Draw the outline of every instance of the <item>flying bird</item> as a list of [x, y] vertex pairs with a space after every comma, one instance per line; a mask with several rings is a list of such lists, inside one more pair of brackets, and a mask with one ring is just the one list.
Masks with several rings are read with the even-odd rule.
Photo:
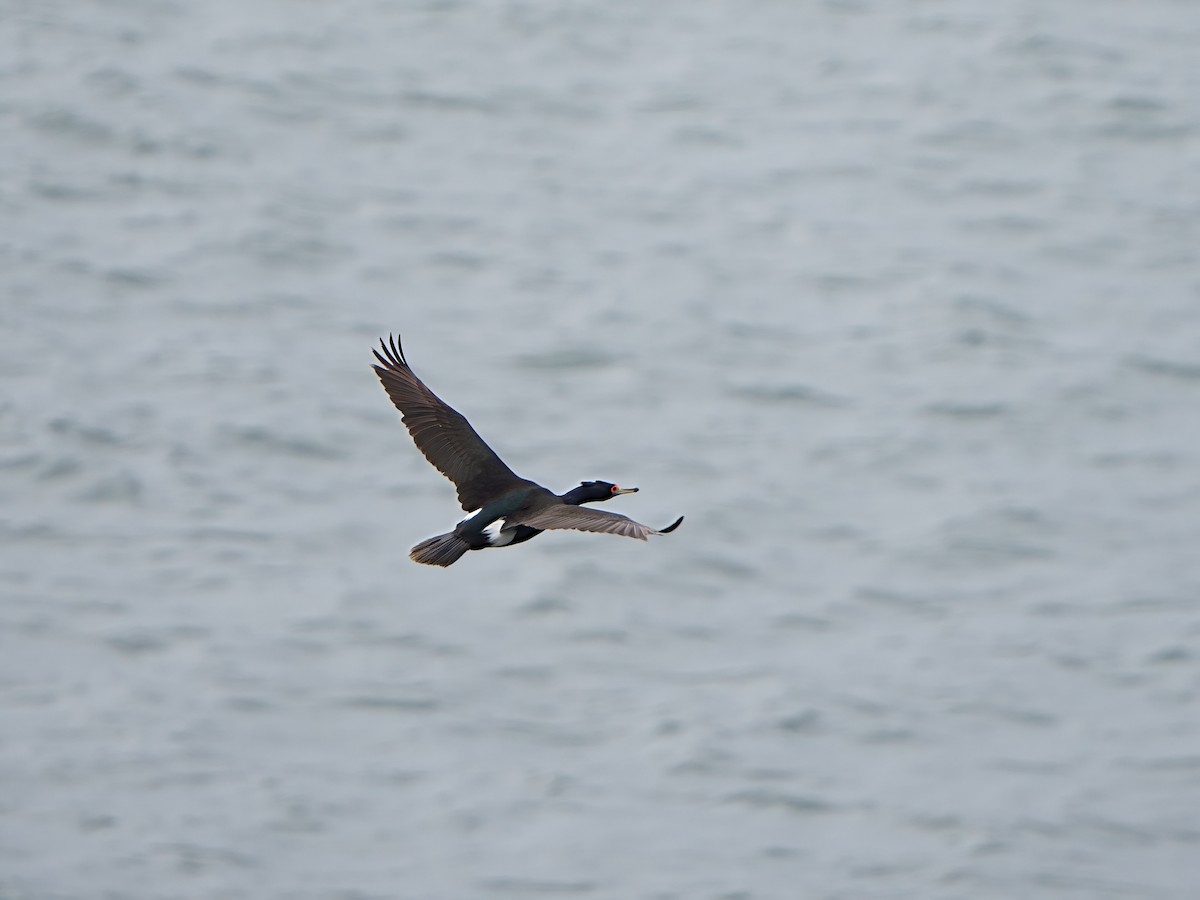
[[400, 413], [414, 442], [430, 463], [456, 486], [458, 499], [467, 516], [451, 531], [422, 541], [411, 549], [410, 558], [418, 563], [447, 567], [468, 551], [512, 545], [529, 540], [544, 530], [563, 529], [614, 534], [645, 541], [648, 536], [671, 533], [684, 521], [682, 516], [665, 528], [657, 530], [619, 514], [585, 507], [581, 504], [602, 502], [623, 494], [637, 492], [638, 488], [622, 488], [607, 481], [586, 481], [561, 496], [514, 473], [484, 441], [463, 416], [436, 396], [410, 369], [398, 339], [390, 337], [387, 342], [380, 340], [381, 350], [372, 351], [379, 364], [373, 366], [387, 394]]

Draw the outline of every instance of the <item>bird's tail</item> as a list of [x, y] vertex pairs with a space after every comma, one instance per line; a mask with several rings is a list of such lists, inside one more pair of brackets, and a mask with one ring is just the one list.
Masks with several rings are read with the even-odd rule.
[[410, 550], [410, 558], [417, 563], [446, 567], [451, 565], [470, 549], [469, 544], [453, 532], [426, 539], [415, 546]]

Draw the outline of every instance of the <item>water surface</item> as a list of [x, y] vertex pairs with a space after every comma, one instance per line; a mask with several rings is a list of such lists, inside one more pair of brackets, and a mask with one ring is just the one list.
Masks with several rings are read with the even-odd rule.
[[[1200, 562], [1200, 166], [1200, 15], [1190, 2], [609, 3], [537, 4], [115, 0], [12, 8], [0, 22], [0, 726], [0, 895], [7, 900], [78, 898], [740, 898], [1192, 898], [1200, 881]], [[522, 473], [560, 491], [594, 477], [642, 488], [610, 506], [655, 525], [688, 515], [679, 532], [649, 544], [562, 533], [435, 571], [408, 563], [407, 548], [457, 519], [452, 490], [416, 453], [368, 368], [373, 341], [402, 331], [413, 366]]]

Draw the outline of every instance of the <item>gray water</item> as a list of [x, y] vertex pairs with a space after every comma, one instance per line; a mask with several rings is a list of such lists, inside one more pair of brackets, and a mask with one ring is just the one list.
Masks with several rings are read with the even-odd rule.
[[[0, 6], [0, 898], [106, 898], [574, 898], [1195, 898], [1200, 882], [1200, 9], [1189, 0], [468, 3], [49, 0]], [[410, 564], [407, 548], [459, 518], [451, 487], [418, 455], [368, 367], [372, 343], [400, 331], [415, 369], [522, 473], [560, 491], [593, 477], [642, 488], [607, 506], [659, 527], [686, 513], [679, 532], [647, 543], [570, 532], [468, 557], [444, 572]]]

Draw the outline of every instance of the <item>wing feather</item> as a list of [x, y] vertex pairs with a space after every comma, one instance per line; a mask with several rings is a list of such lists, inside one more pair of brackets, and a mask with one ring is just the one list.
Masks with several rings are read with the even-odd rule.
[[[666, 534], [678, 527], [683, 517], [664, 529], [659, 530], [635, 521], [624, 515], [587, 507], [564, 504], [557, 504], [533, 510], [518, 516], [519, 523], [544, 530], [561, 529], [613, 534], [645, 541], [651, 535]], [[509, 524], [518, 524], [510, 517]]]
[[417, 447], [434, 466], [456, 486], [460, 505], [467, 511], [482, 507], [490, 500], [511, 490], [530, 483], [516, 475], [483, 440], [464, 417], [434, 394], [410, 369], [398, 340], [389, 336], [388, 342], [380, 341], [382, 351], [372, 351], [380, 364], [373, 367], [390, 399], [402, 415], [402, 419]]

